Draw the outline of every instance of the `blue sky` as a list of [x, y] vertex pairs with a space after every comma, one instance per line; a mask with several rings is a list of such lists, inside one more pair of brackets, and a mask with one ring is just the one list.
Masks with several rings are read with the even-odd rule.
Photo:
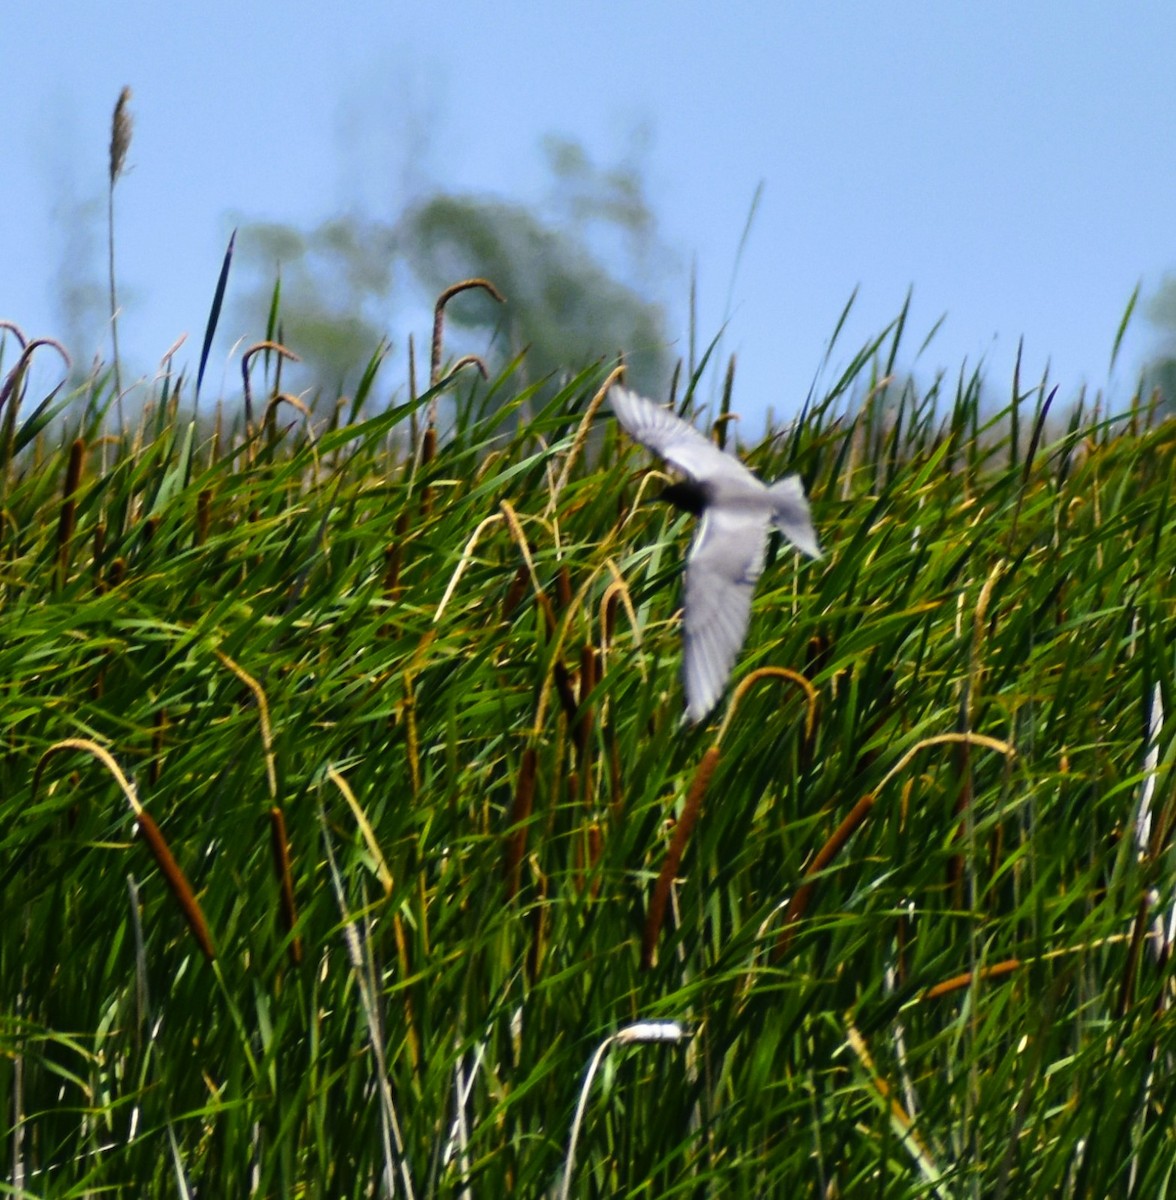
[[[698, 264], [700, 333], [709, 337], [730, 317], [723, 349], [739, 354], [735, 407], [746, 415], [793, 413], [807, 392], [840, 312], [856, 286], [860, 297], [836, 362], [892, 319], [912, 286], [911, 351], [942, 314], [947, 320], [915, 369], [922, 378], [984, 359], [993, 392], [1004, 394], [1019, 336], [1030, 375], [1049, 365], [1066, 399], [1083, 383], [1124, 397], [1159, 335], [1137, 314], [1112, 381], [1107, 370], [1116, 328], [1137, 281], [1146, 300], [1176, 266], [1176, 159], [1171, 152], [1176, 6], [1164, 4], [862, 3], [510, 3], [382, 4], [369, 0], [170, 4], [125, 0], [116, 6], [52, 0], [8, 7], [0, 20], [0, 313], [36, 335], [64, 333], [59, 284], [104, 268], [104, 207], [93, 215], [90, 250], [68, 217], [86, 199], [103, 200], [111, 107], [124, 83], [134, 88], [135, 135], [117, 201], [123, 353], [145, 372], [183, 332], [190, 337], [179, 358], [194, 363], [225, 241], [235, 220], [274, 220], [308, 227], [340, 211], [394, 219], [412, 192], [435, 187], [536, 203], [549, 189], [540, 143], [546, 134], [576, 139], [601, 166], [638, 156], [666, 252], [650, 275], [651, 297], [667, 306], [669, 335], [684, 348], [690, 263]], [[387, 326], [399, 353], [410, 328], [426, 336], [424, 313], [394, 305]], [[752, 197], [765, 188], [734, 287], [731, 274]], [[236, 371], [228, 336], [218, 346], [210, 377]]]

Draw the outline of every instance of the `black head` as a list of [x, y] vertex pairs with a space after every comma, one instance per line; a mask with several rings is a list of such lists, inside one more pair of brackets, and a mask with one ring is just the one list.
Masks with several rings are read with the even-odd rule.
[[696, 482], [683, 480], [669, 485], [656, 496], [657, 500], [671, 503], [676, 507], [697, 517], [701, 516], [708, 502], [708, 496], [704, 487]]

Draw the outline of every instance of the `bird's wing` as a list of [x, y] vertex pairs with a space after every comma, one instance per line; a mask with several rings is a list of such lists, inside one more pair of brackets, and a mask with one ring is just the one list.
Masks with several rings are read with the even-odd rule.
[[768, 490], [773, 505], [772, 524], [779, 530], [802, 552], [816, 559], [820, 559], [822, 555], [813, 524], [809, 505], [800, 476], [790, 475], [772, 484]]
[[687, 561], [685, 576], [683, 677], [688, 718], [693, 722], [701, 721], [714, 706], [726, 686], [730, 671], [746, 636], [754, 587], [764, 567], [769, 513], [764, 509], [755, 510], [709, 507], [704, 514]]
[[679, 472], [697, 481], [723, 477], [734, 480], [750, 480], [759, 484], [755, 477], [738, 459], [719, 448], [692, 426], [678, 417], [671, 411], [627, 389], [615, 386], [610, 389], [609, 397], [612, 409], [618, 420], [628, 434]]

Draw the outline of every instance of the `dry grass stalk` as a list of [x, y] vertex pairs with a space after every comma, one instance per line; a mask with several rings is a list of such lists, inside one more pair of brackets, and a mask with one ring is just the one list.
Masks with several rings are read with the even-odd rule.
[[265, 340], [252, 345], [243, 353], [241, 366], [243, 382], [244, 407], [247, 438], [252, 431], [253, 413], [250, 372], [253, 357], [256, 353], [264, 351], [276, 353], [280, 359], [284, 358], [294, 362], [301, 362], [300, 357], [279, 342]]
[[33, 339], [24, 344], [20, 356], [0, 387], [0, 415], [3, 419], [0, 429], [0, 466], [6, 466], [12, 456], [12, 448], [16, 430], [16, 418], [30, 359], [37, 349], [43, 346], [49, 346], [58, 351], [64, 361], [67, 373], [72, 367], [72, 360], [62, 344], [55, 339], [43, 337]]
[[[505, 298], [490, 281], [482, 278], [471, 278], [452, 285], [444, 290], [437, 299], [435, 306], [431, 348], [430, 387], [436, 386], [439, 381], [444, 337], [444, 319], [445, 309], [450, 300], [462, 292], [477, 288], [485, 291], [499, 303], [505, 303]], [[429, 424], [433, 424], [435, 420], [435, 401], [430, 411]]]
[[220, 650], [215, 650], [216, 657], [252, 692], [258, 707], [260, 727], [266, 768], [267, 781], [271, 799], [276, 800], [278, 793], [275, 762], [272, 746], [272, 736], [268, 705], [264, 691], [258, 681]]
[[484, 361], [480, 356], [471, 353], [461, 357], [454, 362], [447, 377], [447, 381], [451, 379], [467, 366], [475, 366], [484, 381], [489, 379], [489, 372]]
[[719, 762], [719, 748], [716, 743], [706, 751], [689, 789], [682, 813], [675, 826], [667, 853], [652, 894], [643, 934], [641, 964], [644, 969], [649, 969], [652, 965], [672, 886], [680, 866], [688, 842], [701, 810], [701, 805], [711, 778]]
[[384, 891], [385, 899], [391, 895], [393, 888], [393, 878], [372, 826], [346, 779], [334, 766], [329, 766], [326, 775], [343, 796], [356, 820], [365, 843], [375, 862], [377, 873]]
[[0, 322], [0, 331], [11, 332], [22, 349], [26, 347], [28, 343], [27, 335], [24, 332], [18, 325], [10, 320], [2, 319]]
[[624, 366], [618, 366], [612, 370], [591, 400], [578, 427], [571, 447], [565, 459], [558, 479], [552, 491], [547, 508], [548, 517], [554, 512], [559, 496], [567, 483], [572, 469], [582, 452], [596, 414], [614, 383], [619, 382], [624, 375]]
[[940, 1197], [946, 1195], [939, 1186], [943, 1177], [928, 1148], [919, 1135], [914, 1120], [899, 1101], [890, 1085], [877, 1070], [864, 1039], [851, 1020], [847, 1020], [847, 1041], [870, 1077], [878, 1095], [887, 1107], [892, 1124], [900, 1139], [918, 1166], [924, 1178], [931, 1185], [934, 1196]]
[[759, 681], [766, 678], [776, 678], [785, 680], [794, 684], [804, 692], [807, 705], [805, 727], [806, 740], [811, 739], [814, 730], [818, 697], [816, 690], [808, 679], [800, 673], [789, 668], [773, 666], [766, 666], [750, 672], [736, 687], [729, 702], [728, 709], [715, 741], [720, 742], [727, 730], [741, 701], [750, 689]]

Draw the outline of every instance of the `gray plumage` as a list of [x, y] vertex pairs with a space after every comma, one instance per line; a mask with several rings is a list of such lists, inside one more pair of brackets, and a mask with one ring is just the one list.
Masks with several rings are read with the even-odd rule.
[[739, 460], [725, 452], [669, 410], [626, 389], [613, 386], [609, 399], [620, 425], [635, 440], [665, 461], [685, 480], [665, 490], [663, 498], [701, 517], [685, 567], [683, 676], [688, 720], [700, 722], [719, 700], [746, 635], [755, 584], [763, 570], [769, 529], [777, 528], [802, 552], [817, 559], [821, 554], [800, 476], [789, 475], [768, 487]]

